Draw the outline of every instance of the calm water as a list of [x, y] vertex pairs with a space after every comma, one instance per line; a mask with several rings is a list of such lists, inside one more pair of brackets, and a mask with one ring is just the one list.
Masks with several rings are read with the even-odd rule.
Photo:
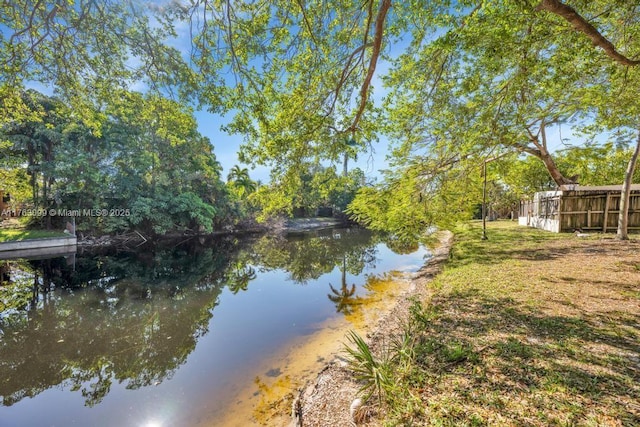
[[368, 284], [392, 270], [416, 271], [429, 255], [424, 248], [396, 248], [394, 253], [381, 238], [362, 230], [336, 229], [282, 238], [264, 237], [247, 241], [232, 240], [192, 241], [166, 248], [143, 248], [139, 253], [88, 253], [50, 259], [0, 261], [0, 426], [127, 426], [144, 427], [214, 425], [236, 402], [238, 392], [249, 388], [257, 376], [276, 377], [283, 374], [278, 368], [264, 372], [264, 362], [301, 337], [316, 333], [330, 319], [352, 314], [371, 290]]

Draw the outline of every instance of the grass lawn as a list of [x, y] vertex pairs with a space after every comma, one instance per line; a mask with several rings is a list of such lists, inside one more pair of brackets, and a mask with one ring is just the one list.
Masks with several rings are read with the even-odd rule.
[[579, 238], [571, 234], [555, 234], [517, 226], [509, 222], [488, 223], [488, 241], [481, 241], [480, 223], [469, 223], [456, 230], [450, 259], [443, 273], [430, 283], [433, 293], [429, 301], [416, 302], [405, 328], [408, 333], [389, 346], [387, 357], [379, 356], [391, 381], [379, 381], [386, 387], [384, 417], [389, 425], [494, 426], [640, 426], [640, 240], [637, 235], [627, 242], [615, 241], [612, 234]]
[[47, 238], [58, 237], [69, 237], [69, 235], [59, 231], [35, 230], [13, 229], [0, 229], [0, 243], [12, 241], [19, 241], [31, 239]]

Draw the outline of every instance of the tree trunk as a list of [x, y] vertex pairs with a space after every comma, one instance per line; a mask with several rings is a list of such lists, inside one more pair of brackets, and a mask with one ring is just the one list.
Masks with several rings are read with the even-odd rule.
[[345, 179], [348, 175], [348, 152], [345, 151], [344, 155], [343, 168], [343, 177], [345, 177]]
[[627, 166], [621, 192], [620, 206], [617, 233], [616, 238], [620, 240], [628, 240], [628, 218], [630, 197], [632, 180], [640, 150], [640, 132], [639, 132], [636, 146], [632, 156]]
[[554, 181], [558, 186], [573, 184], [576, 183], [572, 180], [567, 178], [562, 174], [558, 168], [549, 152], [544, 149], [541, 149], [539, 158], [541, 159], [550, 175]]

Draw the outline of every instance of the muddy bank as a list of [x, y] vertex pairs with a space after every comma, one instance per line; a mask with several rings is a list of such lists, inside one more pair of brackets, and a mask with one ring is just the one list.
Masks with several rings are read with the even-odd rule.
[[130, 248], [136, 248], [147, 243], [169, 242], [195, 238], [200, 238], [249, 235], [256, 234], [277, 234], [301, 233], [350, 225], [345, 220], [338, 218], [318, 218], [303, 218], [287, 219], [279, 218], [271, 220], [263, 224], [255, 224], [251, 226], [238, 228], [229, 228], [208, 233], [173, 233], [157, 236], [150, 236], [135, 230], [130, 232], [115, 235], [111, 234], [98, 236], [77, 232], [78, 246], [89, 247], [106, 247], [113, 246]]
[[[291, 426], [321, 426], [350, 427], [354, 425], [350, 412], [351, 403], [356, 399], [359, 386], [347, 366], [341, 354], [335, 354], [333, 360], [323, 368], [317, 377], [302, 389], [293, 404]], [[387, 314], [382, 316], [367, 335], [367, 342], [374, 350], [401, 330], [402, 320], [407, 318], [409, 314], [410, 299], [416, 297], [420, 299], [428, 298], [430, 293], [426, 285], [433, 277], [439, 273], [448, 257], [453, 240], [453, 234], [446, 231], [441, 237], [439, 245], [433, 252], [433, 256], [412, 278], [410, 287], [399, 297], [394, 307]], [[375, 420], [364, 420], [360, 425], [375, 425]]]
[[252, 381], [248, 381], [246, 387], [235, 394], [231, 400], [232, 404], [224, 408], [220, 413], [211, 415], [210, 419], [203, 422], [202, 426], [234, 427], [285, 426], [290, 423], [290, 410], [301, 389], [314, 381], [320, 371], [342, 351], [346, 333], [351, 329], [363, 335], [372, 329], [369, 325], [375, 325], [379, 318], [392, 311], [389, 302], [401, 299], [412, 285], [409, 274], [397, 271], [391, 271], [368, 282], [367, 288], [369, 292], [359, 298], [357, 308], [341, 316], [327, 319], [311, 327], [313, 333], [296, 337], [279, 351], [265, 358], [254, 372], [259, 372]]

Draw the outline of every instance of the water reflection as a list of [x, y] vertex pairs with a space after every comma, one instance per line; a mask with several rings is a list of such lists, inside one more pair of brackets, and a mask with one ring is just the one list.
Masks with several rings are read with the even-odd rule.
[[347, 270], [346, 259], [346, 255], [343, 255], [343, 262], [341, 270], [341, 286], [339, 290], [335, 288], [331, 283], [329, 284], [332, 294], [328, 294], [328, 298], [336, 305], [336, 312], [345, 314], [346, 315], [351, 314], [355, 305], [357, 305], [359, 298], [355, 296], [356, 288], [356, 284], [352, 283], [349, 288], [346, 276]]
[[64, 258], [30, 261], [8, 261], [3, 263], [2, 303], [5, 308], [0, 323], [0, 396], [3, 405], [10, 406], [26, 397], [32, 397], [49, 388], [59, 385], [81, 393], [87, 406], [95, 406], [108, 394], [114, 381], [126, 383], [127, 390], [156, 385], [172, 375], [195, 347], [198, 338], [207, 332], [212, 310], [225, 283], [224, 267], [228, 262], [224, 252], [205, 249], [196, 252], [183, 249], [176, 250], [154, 250], [135, 256], [123, 253], [78, 257], [74, 271]]
[[274, 238], [265, 236], [258, 240], [252, 247], [252, 253], [248, 255], [247, 262], [260, 266], [259, 271], [269, 271], [278, 269], [287, 271], [290, 280], [299, 284], [304, 284], [334, 270], [335, 267], [345, 265], [345, 271], [355, 275], [360, 274], [366, 266], [375, 265], [377, 250], [376, 244], [380, 242], [380, 238], [365, 230], [357, 229], [333, 229], [319, 231], [312, 234], [312, 239], [308, 234]]
[[[222, 405], [222, 395], [229, 392], [226, 380], [211, 378], [212, 372], [230, 372], [239, 366], [243, 369], [296, 335], [308, 333], [320, 322], [336, 313], [351, 315], [362, 299], [357, 289], [369, 281], [360, 275], [384, 262], [379, 258], [380, 238], [362, 230], [329, 230], [321, 232], [289, 237], [263, 237], [246, 241], [231, 240], [195, 241], [174, 246], [145, 248], [141, 253], [118, 252], [95, 252], [43, 260], [0, 260], [0, 403], [6, 407], [21, 407], [7, 419], [0, 409], [0, 420], [21, 420], [35, 408], [50, 405], [51, 394], [44, 392], [55, 388], [81, 396], [85, 408], [114, 408], [120, 397], [106, 404], [106, 397], [157, 386], [174, 401], [176, 393], [196, 408], [181, 409], [196, 412]], [[115, 420], [96, 422], [96, 416], [69, 404], [63, 408], [82, 424], [109, 425]], [[146, 401], [137, 394], [127, 394], [127, 401], [133, 406], [144, 406]], [[181, 380], [173, 379], [182, 370]], [[183, 413], [181, 420], [190, 419]]]
[[226, 277], [227, 284], [230, 291], [234, 294], [238, 293], [240, 291], [247, 291], [249, 282], [253, 280], [257, 277], [255, 269], [251, 265], [246, 265], [239, 261], [236, 264], [230, 273]]

